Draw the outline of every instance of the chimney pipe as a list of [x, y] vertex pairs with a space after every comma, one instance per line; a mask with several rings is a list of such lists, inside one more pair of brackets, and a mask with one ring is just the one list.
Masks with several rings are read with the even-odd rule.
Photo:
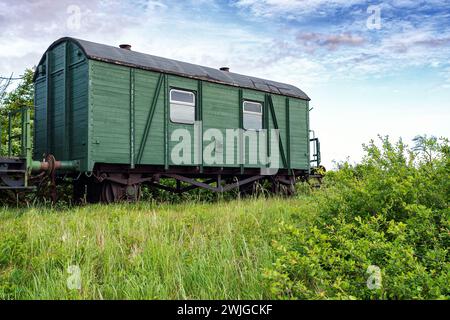
[[131, 45], [127, 44], [122, 44], [118, 46], [122, 49], [129, 50], [131, 51]]
[[230, 72], [230, 68], [228, 67], [221, 67], [220, 70], [226, 72]]

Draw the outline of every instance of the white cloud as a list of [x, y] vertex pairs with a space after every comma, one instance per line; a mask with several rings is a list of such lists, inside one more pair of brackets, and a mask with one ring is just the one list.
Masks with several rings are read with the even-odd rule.
[[293, 18], [297, 18], [302, 15], [313, 12], [320, 14], [323, 7], [341, 8], [350, 6], [357, 3], [366, 2], [361, 0], [308, 0], [310, 1], [302, 0], [239, 0], [234, 3], [238, 8], [249, 9], [255, 16], [270, 17], [279, 16], [287, 14], [291, 15]]

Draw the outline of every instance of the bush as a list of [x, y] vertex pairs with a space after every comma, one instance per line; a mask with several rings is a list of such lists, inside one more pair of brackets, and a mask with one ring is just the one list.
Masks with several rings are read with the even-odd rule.
[[[318, 213], [313, 223], [306, 226], [300, 222], [279, 225], [277, 231], [278, 236], [274, 244], [278, 257], [272, 268], [265, 271], [265, 276], [276, 298], [291, 299], [424, 299], [449, 298], [450, 271], [448, 250], [450, 243], [448, 198], [450, 193], [448, 180], [450, 167], [448, 141], [443, 139], [433, 144], [426, 138], [420, 142], [427, 145], [421, 148], [410, 149], [400, 141], [394, 145], [386, 138], [380, 138], [382, 146], [378, 147], [373, 141], [364, 148], [366, 154], [361, 164], [353, 166], [347, 163], [341, 164], [339, 170], [327, 173], [323, 188], [313, 195], [318, 203]], [[435, 157], [423, 156], [424, 150]], [[373, 270], [380, 272], [381, 279]], [[382, 279], [378, 286], [375, 280]]]

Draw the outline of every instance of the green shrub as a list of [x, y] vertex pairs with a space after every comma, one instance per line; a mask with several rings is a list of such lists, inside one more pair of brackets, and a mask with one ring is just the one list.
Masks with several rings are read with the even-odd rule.
[[[378, 148], [373, 141], [365, 147], [366, 155], [361, 164], [354, 166], [344, 162], [337, 171], [326, 174], [324, 187], [313, 195], [318, 200], [318, 214], [313, 224], [306, 226], [300, 221], [296, 224], [281, 224], [277, 230], [278, 236], [274, 244], [278, 257], [272, 268], [264, 272], [274, 295], [279, 298], [291, 299], [430, 299], [450, 297], [450, 268], [448, 250], [450, 242], [448, 197], [450, 193], [448, 180], [449, 176], [449, 164], [448, 141], [444, 139], [433, 145], [434, 158], [420, 156], [422, 151], [409, 150], [400, 140], [397, 144], [391, 144], [388, 138], [381, 138], [382, 146]], [[377, 266], [381, 272], [381, 286], [370, 290], [367, 282], [371, 276], [369, 266]]]

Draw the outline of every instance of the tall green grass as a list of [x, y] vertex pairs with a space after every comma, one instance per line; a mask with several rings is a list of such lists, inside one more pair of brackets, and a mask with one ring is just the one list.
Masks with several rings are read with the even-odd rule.
[[[270, 267], [275, 258], [271, 241], [275, 224], [294, 215], [304, 214], [307, 221], [310, 211], [302, 199], [252, 199], [208, 204], [196, 203], [185, 203], [176, 205], [148, 203], [77, 207], [61, 211], [47, 208], [15, 209], [0, 209], [0, 299], [257, 299], [272, 298], [271, 292], [262, 279], [262, 270]], [[81, 289], [69, 289], [66, 282], [71, 275], [68, 271], [69, 266], [78, 266], [81, 271]]]
[[[312, 190], [306, 183], [297, 185], [298, 196], [289, 199], [261, 198], [231, 200], [232, 193], [223, 197], [195, 194], [180, 198], [156, 193], [156, 201], [143, 201], [139, 204], [99, 205], [60, 209], [69, 204], [61, 202], [56, 210], [45, 207], [0, 209], [0, 299], [324, 299], [449, 299], [450, 267], [449, 257], [450, 239], [450, 150], [447, 139], [426, 139], [412, 150], [400, 141], [393, 143], [382, 137], [380, 147], [373, 142], [364, 147], [365, 155], [360, 164], [341, 163], [338, 170], [326, 173], [321, 190]], [[71, 289], [72, 270], [81, 271], [81, 289]]]

